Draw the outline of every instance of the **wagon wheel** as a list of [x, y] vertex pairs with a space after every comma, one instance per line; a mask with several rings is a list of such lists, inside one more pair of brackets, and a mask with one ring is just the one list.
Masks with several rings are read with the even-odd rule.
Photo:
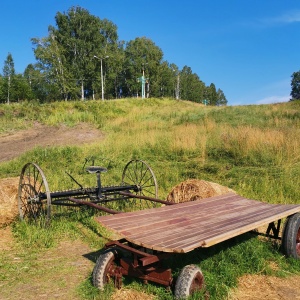
[[287, 256], [292, 257], [296, 259], [300, 259], [300, 213], [296, 213], [288, 218], [286, 222], [283, 234], [282, 240], [282, 244], [283, 250]]
[[110, 277], [114, 274], [116, 274], [115, 269], [116, 271], [117, 266], [115, 262], [115, 260], [117, 256], [117, 251], [113, 249], [108, 249], [107, 251], [100, 255], [99, 256], [94, 267], [92, 276], [93, 284], [96, 287], [101, 290], [103, 290], [105, 285], [110, 282]]
[[[122, 185], [136, 185], [138, 190], [134, 192], [137, 195], [145, 196], [154, 198], [158, 198], [158, 187], [156, 178], [153, 171], [148, 164], [141, 160], [132, 160], [128, 162], [123, 171], [122, 178]], [[158, 207], [158, 203], [153, 201], [137, 199], [130, 199], [130, 203], [133, 207], [138, 209]]]
[[23, 220], [33, 220], [41, 222], [41, 225], [48, 225], [50, 220], [51, 210], [51, 199], [48, 184], [44, 174], [40, 167], [34, 163], [27, 163], [23, 168], [20, 177], [18, 193], [18, 204], [20, 219]]
[[175, 294], [175, 299], [185, 299], [194, 293], [203, 289], [204, 291], [204, 277], [201, 270], [198, 266], [194, 265], [186, 265], [181, 271], [178, 277], [176, 282], [174, 294]]

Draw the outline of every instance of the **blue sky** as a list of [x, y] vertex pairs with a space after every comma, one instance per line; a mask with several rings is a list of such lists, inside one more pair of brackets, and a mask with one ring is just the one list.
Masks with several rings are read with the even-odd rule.
[[300, 0], [218, 0], [211, 1], [193, 0], [178, 1], [162, 0], [143, 1], [119, 0], [76, 0], [29, 0], [25, 1], [15, 0], [6, 1], [1, 0], [0, 21], [0, 73], [2, 73], [3, 66], [8, 53], [12, 54], [17, 72], [22, 74], [28, 64], [35, 62], [32, 46], [30, 39], [34, 37], [45, 37], [48, 33], [48, 25], [55, 25], [55, 16], [57, 12], [66, 12], [71, 6], [79, 6], [88, 10], [91, 14], [103, 19], [108, 19], [118, 26], [119, 39], [127, 41], [144, 36], [151, 39], [164, 52], [164, 59], [171, 63], [175, 63], [180, 69], [185, 65], [191, 67], [193, 72], [198, 74], [201, 80], [207, 85], [213, 82], [217, 88], [222, 89], [230, 105], [259, 104], [289, 101], [290, 97], [290, 86], [292, 73], [300, 70]]

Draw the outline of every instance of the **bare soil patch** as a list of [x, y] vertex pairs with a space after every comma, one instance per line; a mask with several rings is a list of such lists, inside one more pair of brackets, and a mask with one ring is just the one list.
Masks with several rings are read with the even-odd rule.
[[100, 140], [104, 137], [103, 133], [99, 130], [86, 123], [82, 123], [74, 127], [67, 127], [63, 125], [58, 127], [45, 126], [38, 123], [35, 123], [33, 127], [28, 129], [14, 132], [0, 136], [0, 162], [9, 160], [17, 157], [27, 151], [32, 149], [37, 146], [48, 147], [46, 146], [73, 145], [94, 142]]
[[[26, 299], [30, 300], [41, 299], [80, 299], [77, 294], [77, 288], [89, 275], [93, 267], [93, 262], [84, 256], [92, 251], [86, 244], [78, 240], [73, 241], [67, 240], [61, 241], [58, 247], [43, 251], [32, 264], [26, 264], [26, 256], [31, 254], [29, 248], [27, 253], [23, 253], [14, 246], [14, 240], [10, 227], [0, 229], [0, 255], [5, 255], [7, 261], [9, 260], [16, 273], [16, 277], [5, 278], [0, 281], [0, 300], [17, 300]], [[17, 279], [21, 273], [29, 274], [25, 277], [23, 274], [22, 280]]]

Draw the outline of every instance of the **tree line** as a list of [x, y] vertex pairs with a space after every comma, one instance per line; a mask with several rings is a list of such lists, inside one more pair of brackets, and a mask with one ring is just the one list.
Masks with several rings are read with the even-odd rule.
[[31, 38], [36, 62], [27, 66], [23, 74], [16, 74], [14, 66], [13, 56], [9, 53], [4, 63], [3, 72], [0, 76], [0, 101], [9, 103], [13, 101], [28, 100], [37, 100], [43, 103], [57, 100], [96, 99], [112, 99], [126, 97], [141, 97], [141, 82], [144, 78], [145, 97], [170, 97], [213, 105], [227, 105], [227, 100], [222, 90], [216, 87], [214, 82], [207, 86], [189, 66], [185, 66], [180, 70], [177, 65], [163, 60], [163, 52], [151, 39], [144, 37], [139, 37], [127, 42], [119, 40], [116, 25], [111, 21], [91, 15], [86, 9], [77, 6], [71, 8], [65, 13], [58, 12], [55, 17], [56, 26], [49, 25], [48, 30], [48, 36], [41, 38]]

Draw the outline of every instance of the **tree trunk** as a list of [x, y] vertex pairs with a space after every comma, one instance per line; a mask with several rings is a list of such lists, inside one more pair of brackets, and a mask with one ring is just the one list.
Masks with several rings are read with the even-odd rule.
[[81, 84], [81, 99], [83, 102], [84, 98], [84, 83], [82, 82], [84, 82], [82, 79]]

